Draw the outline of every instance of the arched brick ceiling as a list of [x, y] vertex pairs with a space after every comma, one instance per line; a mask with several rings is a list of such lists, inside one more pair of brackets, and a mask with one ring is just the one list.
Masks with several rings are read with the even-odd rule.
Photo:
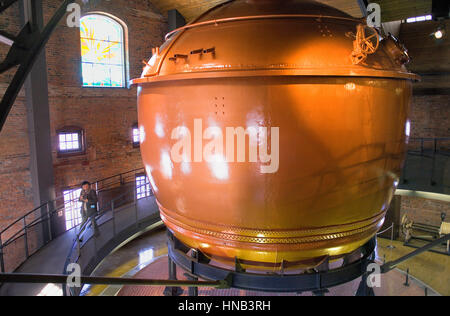
[[[383, 21], [392, 21], [404, 19], [415, 16], [423, 15], [431, 13], [431, 8], [432, 0], [371, 0], [368, 2], [375, 2], [381, 5]], [[225, 1], [226, 0], [149, 0], [160, 10], [162, 14], [166, 14], [170, 9], [176, 9], [185, 17], [188, 22], [210, 8]], [[357, 0], [316, 0], [318, 1], [335, 7], [355, 17], [361, 17], [362, 15]]]
[[[166, 14], [170, 9], [176, 9], [185, 17], [187, 21], [190, 21], [198, 16], [205, 11], [225, 1], [226, 0], [149, 0], [160, 10], [162, 14]], [[328, 4], [340, 9], [349, 14], [357, 17], [361, 17], [361, 13], [360, 8], [356, 0], [317, 0], [320, 2]]]

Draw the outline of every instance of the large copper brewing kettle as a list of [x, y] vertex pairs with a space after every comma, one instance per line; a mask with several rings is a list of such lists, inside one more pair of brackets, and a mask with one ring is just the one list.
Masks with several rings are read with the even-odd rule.
[[[191, 248], [198, 249], [217, 262], [234, 264], [236, 258], [247, 268], [270, 270], [316, 266], [327, 257], [332, 260], [354, 251], [373, 237], [380, 228], [396, 187], [405, 153], [409, 125], [408, 118], [413, 82], [417, 77], [407, 71], [403, 64], [408, 60], [407, 52], [391, 37], [380, 40], [376, 30], [336, 9], [313, 1], [236, 0], [227, 2], [210, 10], [188, 25], [168, 35], [163, 46], [154, 50], [141, 78], [132, 81], [138, 86], [139, 122], [143, 160], [160, 208], [162, 219], [177, 238]], [[242, 162], [225, 160], [225, 151], [217, 153], [217, 160], [204, 161], [195, 156], [196, 146], [181, 149], [182, 161], [174, 161], [172, 151], [182, 135], [189, 134], [193, 144], [210, 126], [225, 132], [227, 127], [240, 128], [267, 128], [268, 152], [279, 150], [278, 166], [274, 172], [262, 172], [273, 160], [252, 160], [248, 149]], [[246, 146], [251, 147], [252, 139], [257, 143], [260, 139], [248, 132]], [[235, 156], [239, 150], [237, 136], [233, 148]], [[275, 145], [270, 142], [270, 137], [280, 139]], [[279, 134], [275, 135], [272, 128], [278, 128]]]

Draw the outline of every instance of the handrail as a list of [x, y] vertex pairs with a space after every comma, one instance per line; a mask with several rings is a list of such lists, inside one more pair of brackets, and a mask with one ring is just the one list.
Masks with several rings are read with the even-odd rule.
[[[119, 277], [107, 277], [85, 276], [80, 276], [80, 284], [101, 285], [135, 285], [160, 286], [193, 287], [210, 287], [220, 289], [228, 289], [229, 285], [228, 280], [208, 281], [182, 280], [166, 280], [133, 278]], [[67, 284], [68, 280], [67, 275], [30, 274], [8, 273], [0, 273], [0, 282], [9, 283], [41, 284], [42, 283]]]
[[423, 140], [421, 139], [426, 140], [450, 140], [450, 137], [411, 137], [410, 140], [412, 139], [413, 140]]
[[[129, 194], [132, 188], [135, 192], [138, 189], [146, 186], [146, 184], [144, 184], [139, 186], [131, 188], [128, 188], [126, 192], [125, 192], [119, 196], [111, 200], [112, 206], [114, 202], [124, 197], [125, 196], [129, 195]], [[105, 210], [107, 211], [99, 212], [96, 216], [96, 220], [100, 218], [111, 210]], [[90, 219], [83, 224], [83, 225], [79, 227], [79, 231], [80, 231], [84, 232], [83, 228], [84, 228], [90, 223]], [[134, 195], [134, 201], [132, 202], [136, 203], [136, 195]], [[80, 234], [77, 234], [77, 240], [79, 240]]]
[[105, 178], [102, 179], [95, 182], [96, 183], [105, 181], [116, 177], [122, 175], [130, 173], [133, 173], [140, 170], [144, 170], [144, 168], [142, 167], [140, 168], [134, 169], [129, 171], [118, 174]]
[[47, 202], [45, 203], [22, 216], [6, 227], [6, 228], [1, 231], [0, 230], [0, 235], [7, 231], [10, 228], [22, 220], [29, 215], [45, 206], [50, 202]]
[[387, 262], [381, 267], [381, 271], [382, 273], [386, 273], [390, 271], [396, 267], [398, 265], [403, 262], [424, 252], [429, 250], [434, 247], [443, 243], [450, 240], [450, 234], [447, 234], [440, 238], [416, 250], [393, 261]]
[[23, 227], [12, 235], [12, 236], [1, 245], [0, 244], [0, 249], [5, 248], [3, 247], [7, 246], [12, 243], [16, 240], [24, 235], [25, 234], [23, 234], [19, 236], [17, 235], [23, 232], [27, 229], [37, 225], [39, 223], [41, 223], [51, 218], [51, 215], [53, 215], [61, 210], [65, 208], [65, 206], [62, 206], [54, 210], [49, 214], [47, 214], [36, 219], [32, 222]]
[[[7, 227], [0, 231], [0, 235], [4, 234], [6, 231], [34, 212], [46, 206], [50, 203], [58, 202], [57, 201], [64, 198], [64, 196], [60, 196], [51, 201], [48, 201], [30, 211], [23, 215], [13, 222], [7, 226]], [[101, 179], [92, 183], [98, 186], [99, 183], [118, 177], [131, 173], [135, 173], [140, 170], [145, 171], [143, 167], [135, 169], [125, 172], [121, 173]], [[446, 137], [435, 138], [419, 137], [409, 138], [410, 142], [413, 141], [450, 141], [450, 138]], [[78, 187], [78, 185], [74, 185], [66, 188], [69, 190]], [[64, 205], [72, 202], [76, 200], [76, 199], [69, 201], [64, 203]], [[101, 189], [97, 192], [101, 192], [107, 189]], [[411, 152], [415, 152], [412, 149]]]
[[[25, 237], [23, 253], [27, 260], [30, 255], [28, 244], [28, 232], [30, 231], [38, 225], [46, 222], [48, 223], [49, 239], [44, 241], [39, 242], [37, 247], [35, 246], [32, 251], [34, 253], [40, 249], [46, 244], [53, 239], [54, 235], [52, 233], [51, 220], [54, 215], [66, 208], [67, 204], [73, 203], [78, 201], [78, 196], [68, 201], [58, 202], [65, 197], [64, 196], [60, 196], [37, 207], [18, 218], [2, 230], [0, 232], [0, 270], [5, 271], [5, 254], [4, 249], [12, 244], [21, 238]], [[114, 188], [127, 183], [131, 183], [134, 181], [129, 181], [128, 178], [141, 172], [145, 172], [145, 168], [139, 168], [104, 178], [93, 183], [97, 192], [100, 193]], [[22, 264], [24, 259], [18, 259], [21, 261], [15, 262], [14, 260], [14, 267]], [[109, 182], [102, 186], [102, 183], [115, 178], [118, 180], [111, 182]], [[22, 227], [12, 230], [12, 228], [20, 224], [22, 221]], [[7, 241], [2, 239], [5, 234], [9, 233]], [[47, 208], [47, 212], [42, 212], [36, 213], [45, 207]], [[121, 198], [126, 194], [122, 194], [118, 197], [114, 199]], [[67, 187], [70, 189], [77, 188], [78, 186]], [[36, 215], [31, 218], [28, 217], [34, 214]], [[79, 226], [79, 224], [71, 228], [72, 229]], [[27, 224], [27, 219], [32, 221]], [[104, 202], [108, 203], [114, 200]], [[129, 193], [129, 189], [125, 191]], [[63, 231], [66, 232], [67, 228]]]
[[[58, 201], [59, 200], [64, 198], [64, 196], [60, 196], [51, 201], [48, 201], [30, 211], [19, 218], [2, 230], [0, 231], [0, 235], [4, 234], [7, 230], [34, 212], [46, 206], [50, 203], [53, 203]], [[93, 183], [93, 184], [97, 184], [104, 181], [127, 174], [135, 172], [141, 170], [146, 170], [143, 168], [140, 168], [118, 174], [99, 180]], [[75, 185], [67, 187], [68, 190], [73, 189], [78, 187], [78, 185]], [[64, 203], [64, 205], [72, 202], [77, 200], [78, 199], [74, 199]], [[100, 192], [104, 190], [100, 190], [99, 192]]]
[[[448, 157], [450, 157], [450, 137], [443, 137], [431, 138], [424, 137], [420, 138], [410, 138], [408, 143], [407, 152], [407, 158], [403, 167], [402, 177], [402, 185], [406, 185], [408, 183], [411, 176], [419, 181], [410, 184], [406, 187], [411, 189], [413, 188], [418, 190], [443, 193], [448, 191], [449, 186], [447, 181], [442, 177], [443, 173], [436, 173], [436, 171], [443, 168], [447, 168], [449, 162]], [[416, 164], [418, 162], [414, 159], [426, 159], [427, 161], [426, 169], [418, 171], [408, 172], [410, 169], [410, 163]]]
[[[66, 206], [61, 206], [57, 208], [50, 213], [36, 219], [32, 222], [28, 224], [18, 231], [0, 246], [0, 250], [5, 247], [13, 243], [18, 239], [22, 237], [26, 234], [26, 230], [30, 228], [51, 218], [52, 215], [62, 210]], [[137, 187], [133, 186], [133, 188], [129, 188], [123, 193], [117, 197], [110, 201], [113, 203], [118, 200], [125, 196], [129, 195], [130, 191], [146, 186], [146, 183]], [[106, 210], [99, 213], [96, 217], [97, 220], [110, 211], [111, 210]], [[91, 221], [87, 221], [82, 225], [88, 225]], [[75, 225], [72, 229], [73, 229], [81, 225]], [[78, 229], [81, 231], [84, 226], [82, 226]], [[76, 241], [79, 240], [79, 235], [78, 233]], [[136, 201], [136, 196], [134, 196], [134, 204]], [[72, 247], [70, 252], [73, 251]]]
[[[111, 210], [106, 211], [102, 212], [95, 216], [96, 220], [98, 220], [108, 212], [112, 212], [112, 218], [107, 221], [99, 226], [99, 227], [104, 224], [112, 220], [115, 224], [115, 216], [116, 212], [114, 206], [114, 202], [130, 194], [130, 191], [133, 191], [133, 203], [136, 207], [138, 201], [136, 194], [138, 189], [147, 186], [147, 184], [143, 184], [139, 186], [133, 186], [132, 188], [128, 188], [124, 193], [117, 197], [111, 200]], [[71, 246], [64, 265], [63, 273], [66, 273], [68, 265], [70, 264], [75, 250], [78, 249], [79, 253], [84, 246], [80, 245], [80, 236], [83, 236], [86, 232], [85, 228], [93, 221], [89, 218], [84, 224], [79, 227], [79, 232], [76, 236]], [[80, 258], [80, 252], [78, 255], [75, 262]], [[63, 286], [63, 292], [66, 293], [66, 290]], [[152, 196], [154, 192], [150, 192], [150, 196]], [[137, 216], [135, 221], [138, 221]], [[94, 236], [90, 238], [95, 238]], [[115, 229], [112, 230], [115, 232]], [[89, 240], [84, 241], [88, 242]]]
[[[425, 153], [423, 152], [427, 151], [424, 147], [424, 146], [426, 142], [428, 143], [433, 142], [433, 148], [428, 149], [428, 151], [432, 151], [435, 153], [439, 153], [442, 151], [438, 150], [438, 143], [441, 142], [446, 141], [450, 141], [450, 137], [442, 137], [432, 138], [423, 137], [419, 138], [409, 138], [409, 142], [408, 145], [412, 145], [412, 143], [415, 143], [420, 142], [421, 147], [420, 149], [420, 153]], [[412, 153], [416, 153], [419, 151], [415, 150], [410, 150], [409, 148], [408, 152]]]
[[[124, 178], [121, 176], [129, 174], [135, 174], [138, 172], [136, 171], [141, 171], [145, 172], [145, 170], [142, 166], [141, 168], [134, 169], [126, 172], [121, 173], [105, 178], [99, 180], [92, 183], [92, 185], [97, 185], [102, 182], [118, 177], [121, 179]], [[78, 188], [80, 185], [72, 185], [74, 186], [69, 186], [65, 188], [68, 190]], [[58, 200], [59, 199], [63, 199], [64, 197], [65, 196], [60, 196], [56, 198], [55, 199], [55, 200], [48, 202], [53, 202]], [[101, 192], [107, 190], [108, 187], [100, 189], [96, 190], [99, 192]], [[116, 182], [112, 183], [110, 183], [110, 185], [113, 184], [118, 183]], [[117, 182], [120, 183], [120, 182], [121, 181]]]

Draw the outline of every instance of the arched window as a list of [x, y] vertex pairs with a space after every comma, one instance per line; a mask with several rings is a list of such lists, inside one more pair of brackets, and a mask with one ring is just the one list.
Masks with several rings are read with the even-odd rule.
[[125, 39], [124, 28], [118, 21], [105, 15], [99, 14], [90, 14], [81, 18], [80, 23], [81, 50], [82, 64], [82, 78], [84, 87], [126, 87]]

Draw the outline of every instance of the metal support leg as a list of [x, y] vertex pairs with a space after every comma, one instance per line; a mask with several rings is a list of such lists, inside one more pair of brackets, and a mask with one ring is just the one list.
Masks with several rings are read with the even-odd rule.
[[0, 234], [0, 270], [3, 274], [5, 271], [4, 259], [3, 254], [3, 246], [1, 236]]
[[373, 253], [370, 257], [370, 261], [364, 265], [364, 268], [362, 277], [361, 282], [356, 293], [356, 296], [369, 296], [374, 297], [375, 295], [373, 288], [368, 286], [368, 273], [367, 269], [370, 263], [371, 262], [375, 262], [375, 253]]
[[395, 249], [395, 246], [393, 245], [394, 235], [394, 230], [395, 224], [393, 223], [392, 222], [391, 231], [390, 245], [387, 246], [388, 249]]
[[[196, 287], [189, 287], [188, 290], [188, 295], [193, 297], [197, 297], [198, 295], [198, 288]], [[191, 269], [191, 273], [186, 273], [185, 276], [186, 276], [188, 280], [194, 281], [198, 281], [198, 277], [197, 277], [193, 274], [194, 272], [192, 268]], [[194, 260], [198, 260], [198, 251], [197, 251], [193, 249], [191, 252], [191, 256]]]
[[314, 296], [320, 297], [324, 296], [322, 297], [326, 296], [327, 293], [329, 293], [329, 290], [327, 289], [321, 289], [323, 290], [314, 291], [312, 292]]
[[[188, 290], [188, 295], [192, 297], [196, 297], [199, 296], [198, 291], [198, 287], [189, 287]], [[188, 280], [191, 281], [198, 281], [198, 278], [193, 276], [188, 273], [185, 274], [185, 275]]]
[[405, 287], [409, 287], [410, 286], [409, 283], [409, 267], [406, 272], [406, 280], [404, 284], [403, 284]]
[[46, 206], [47, 218], [47, 222], [48, 228], [49, 238], [48, 242], [52, 241], [53, 239], [52, 229], [51, 224], [52, 226], [51, 221], [52, 213], [50, 209], [50, 203], [52, 203], [53, 202], [48, 202]]
[[436, 167], [436, 152], [433, 153], [432, 162], [432, 166], [431, 175], [430, 184], [431, 186], [435, 186], [437, 184], [435, 180], [434, 182], [434, 175]]
[[360, 284], [356, 293], [356, 296], [375, 296], [375, 294], [373, 288], [369, 287], [367, 283], [367, 273], [365, 273], [362, 277], [361, 283]]
[[29, 257], [28, 237], [28, 231], [26, 222], [26, 218], [24, 216], [23, 221], [24, 236], [24, 240], [25, 254], [27, 260]]
[[[165, 296], [180, 296], [183, 294], [183, 290], [179, 287], [171, 287], [169, 286], [165, 288], [164, 293]], [[176, 265], [170, 257], [168, 257], [168, 266], [169, 276], [169, 280], [177, 280], [176, 271]]]
[[409, 157], [407, 152], [406, 157], [403, 168], [401, 175], [401, 179], [400, 182], [404, 184], [406, 184], [408, 183], [407, 174], [407, 167], [408, 159]]

